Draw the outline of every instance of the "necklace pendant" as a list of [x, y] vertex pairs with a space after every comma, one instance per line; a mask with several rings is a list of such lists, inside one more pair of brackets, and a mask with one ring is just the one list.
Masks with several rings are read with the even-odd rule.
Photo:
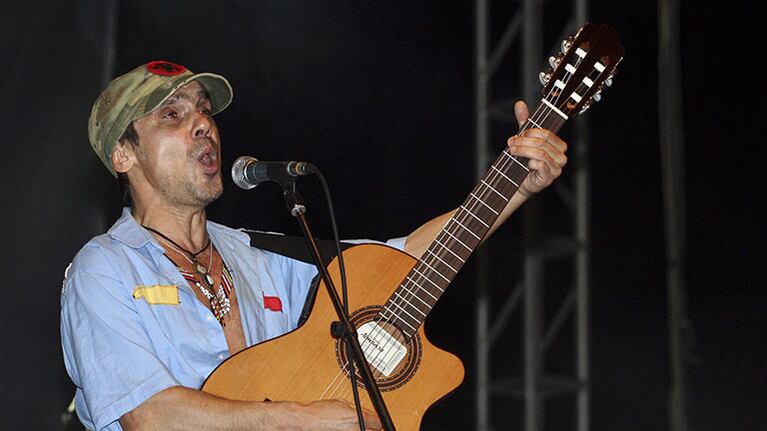
[[206, 267], [198, 262], [197, 264], [196, 262], [196, 268], [198, 272], [202, 274], [207, 276], [208, 270]]
[[208, 274], [204, 274], [205, 280], [206, 278], [207, 283], [209, 286], [213, 286], [214, 285], [214, 281], [212, 277]]

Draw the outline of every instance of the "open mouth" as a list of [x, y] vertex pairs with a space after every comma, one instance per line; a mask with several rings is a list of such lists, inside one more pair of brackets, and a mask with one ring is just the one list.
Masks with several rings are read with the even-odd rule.
[[216, 153], [211, 149], [209, 149], [201, 154], [198, 158], [206, 173], [216, 173], [218, 170], [218, 162]]

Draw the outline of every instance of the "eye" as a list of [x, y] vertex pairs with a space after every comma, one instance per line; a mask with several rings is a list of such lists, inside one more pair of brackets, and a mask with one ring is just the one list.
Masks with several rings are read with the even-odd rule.
[[206, 107], [202, 107], [200, 110], [201, 113], [207, 116], [212, 116], [212, 112], [211, 108]]
[[163, 119], [174, 119], [178, 117], [178, 113], [175, 110], [171, 109], [167, 109], [163, 111], [162, 116]]

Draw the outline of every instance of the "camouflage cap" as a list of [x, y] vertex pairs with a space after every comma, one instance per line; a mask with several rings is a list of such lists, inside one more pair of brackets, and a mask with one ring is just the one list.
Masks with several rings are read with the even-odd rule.
[[210, 97], [213, 115], [223, 111], [231, 102], [233, 95], [232, 89], [228, 81], [222, 76], [210, 73], [194, 73], [183, 66], [171, 62], [159, 60], [150, 62], [112, 80], [93, 105], [89, 119], [88, 132], [91, 146], [112, 175], [116, 175], [111, 163], [111, 155], [119, 139], [131, 122], [150, 113], [174, 93], [180, 87], [192, 81], [198, 81], [207, 91]]

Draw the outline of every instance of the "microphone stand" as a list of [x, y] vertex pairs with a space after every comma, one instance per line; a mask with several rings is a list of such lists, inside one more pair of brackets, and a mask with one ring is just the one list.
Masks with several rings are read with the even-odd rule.
[[295, 178], [287, 178], [282, 181], [278, 181], [283, 191], [283, 197], [290, 213], [298, 221], [315, 264], [324, 283], [334, 308], [340, 321], [332, 323], [331, 332], [334, 337], [344, 339], [348, 344], [352, 358], [360, 371], [365, 387], [382, 424], [385, 431], [394, 431], [395, 428], [376, 382], [369, 367], [356, 335], [356, 329], [345, 312], [337, 291], [324, 264], [318, 247], [305, 216], [306, 208], [302, 199], [296, 190]]

